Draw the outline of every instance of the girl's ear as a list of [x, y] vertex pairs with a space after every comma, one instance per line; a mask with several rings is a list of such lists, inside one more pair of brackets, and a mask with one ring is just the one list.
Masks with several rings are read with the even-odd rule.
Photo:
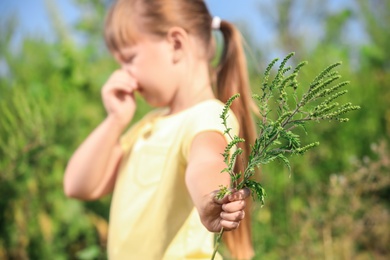
[[189, 39], [188, 34], [183, 28], [179, 27], [173, 27], [171, 28], [170, 28], [167, 34], [167, 39], [171, 46], [172, 54], [172, 60], [175, 64], [176, 63], [183, 59], [185, 53], [188, 48], [188, 41]]

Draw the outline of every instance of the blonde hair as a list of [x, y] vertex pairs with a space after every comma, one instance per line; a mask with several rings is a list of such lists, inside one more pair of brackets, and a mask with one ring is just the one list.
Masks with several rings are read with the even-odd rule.
[[[165, 36], [169, 29], [177, 25], [198, 38], [209, 55], [213, 55], [215, 47], [211, 30], [212, 18], [204, 1], [200, 0], [117, 0], [111, 9], [107, 17], [104, 34], [107, 46], [112, 51], [118, 51], [122, 48], [137, 41], [140, 32], [146, 32], [156, 35]], [[243, 50], [241, 34], [230, 22], [222, 21], [220, 27], [224, 40], [224, 46], [219, 66], [209, 74], [216, 74], [215, 96], [223, 102], [235, 94], [240, 93], [241, 97], [233, 102], [232, 109], [240, 123], [240, 136], [247, 141], [243, 146], [243, 159], [248, 158], [250, 151], [249, 144], [254, 142], [256, 133], [250, 107], [252, 103], [245, 55]], [[225, 233], [223, 239], [234, 259], [250, 259], [254, 255], [251, 236], [251, 229], [250, 208], [249, 205], [246, 209], [246, 216], [237, 230]], [[236, 170], [242, 172], [247, 161], [237, 160]]]

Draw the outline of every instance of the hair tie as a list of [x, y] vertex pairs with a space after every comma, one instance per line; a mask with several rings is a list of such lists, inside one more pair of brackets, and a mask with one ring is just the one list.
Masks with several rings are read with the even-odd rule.
[[220, 17], [216, 16], [214, 16], [212, 20], [212, 22], [211, 26], [213, 30], [218, 30], [220, 29], [221, 21], [222, 21]]

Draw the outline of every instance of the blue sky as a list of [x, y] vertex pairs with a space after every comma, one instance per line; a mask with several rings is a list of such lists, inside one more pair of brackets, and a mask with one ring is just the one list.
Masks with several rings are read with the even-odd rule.
[[[0, 0], [0, 10], [1, 18], [8, 14], [16, 14], [20, 21], [20, 29], [22, 33], [37, 33], [46, 37], [50, 37], [51, 31], [50, 25], [48, 22], [49, 18], [45, 8], [45, 0]], [[247, 0], [243, 1], [233, 0], [205, 0], [208, 4], [211, 13], [225, 19], [233, 21], [242, 21], [246, 23], [251, 23], [258, 28], [263, 27], [262, 25], [257, 11], [258, 7], [258, 0]], [[61, 11], [66, 23], [70, 25], [78, 18], [80, 14], [73, 3], [73, 0], [56, 0], [55, 2]]]
[[[216, 15], [224, 19], [240, 24], [245, 24], [251, 33], [255, 43], [261, 43], [262, 46], [270, 46], [270, 48], [275, 45], [274, 36], [277, 32], [273, 31], [271, 26], [266, 19], [262, 19], [260, 12], [260, 5], [272, 14], [272, 2], [275, 0], [206, 0], [212, 15]], [[50, 21], [45, 6], [45, 0], [0, 0], [0, 20], [10, 14], [15, 14], [19, 19], [19, 23], [18, 30], [19, 34], [16, 38], [24, 34], [32, 34], [35, 36], [41, 36], [50, 39], [52, 32]], [[49, 0], [55, 2], [61, 13], [66, 24], [70, 26], [74, 23], [81, 14], [74, 4], [74, 0]], [[296, 29], [306, 35], [310, 35], [309, 39], [317, 39], [321, 36], [320, 23], [317, 21], [304, 21], [303, 19], [307, 19], [306, 14], [302, 14], [302, 18]], [[347, 6], [353, 7], [353, 0], [326, 0], [327, 7], [330, 12], [335, 11]], [[357, 24], [351, 25], [351, 29], [348, 36], [350, 42], [361, 41], [364, 35], [360, 32]], [[298, 12], [304, 10], [298, 4]], [[297, 0], [297, 4], [305, 2]], [[311, 4], [315, 5], [315, 0]]]

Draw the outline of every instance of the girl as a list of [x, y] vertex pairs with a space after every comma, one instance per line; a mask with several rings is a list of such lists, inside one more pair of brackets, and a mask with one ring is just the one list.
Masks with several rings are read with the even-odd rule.
[[[239, 33], [231, 23], [212, 18], [203, 0], [118, 0], [112, 7], [107, 18], [105, 28], [105, 39], [108, 47], [122, 68], [111, 75], [102, 90], [103, 102], [108, 114], [104, 121], [92, 132], [76, 151], [68, 163], [64, 179], [64, 189], [67, 196], [86, 200], [97, 199], [113, 191], [108, 242], [108, 254], [110, 259], [209, 259], [213, 250], [212, 232], [219, 232], [223, 226], [226, 231], [224, 240], [234, 258], [249, 259], [253, 256], [249, 226], [249, 215], [245, 216], [245, 199], [250, 195], [247, 190], [236, 191], [219, 201], [215, 196], [219, 186], [229, 184], [229, 175], [220, 173], [224, 166], [222, 154], [228, 141], [220, 117], [224, 102], [235, 93], [240, 93], [242, 97], [234, 102], [228, 123], [232, 129], [250, 143], [254, 140], [255, 133], [249, 107], [250, 101], [246, 64]], [[136, 107], [134, 92], [139, 92], [149, 104], [157, 108], [123, 134], [124, 130], [132, 120]], [[214, 28], [219, 28], [224, 37], [224, 49], [220, 63], [216, 69], [210, 68], [209, 63], [214, 54], [215, 44], [212, 37], [212, 22]], [[250, 147], [244, 147], [244, 159], [247, 155]], [[237, 170], [243, 169], [241, 160], [236, 166]]]

